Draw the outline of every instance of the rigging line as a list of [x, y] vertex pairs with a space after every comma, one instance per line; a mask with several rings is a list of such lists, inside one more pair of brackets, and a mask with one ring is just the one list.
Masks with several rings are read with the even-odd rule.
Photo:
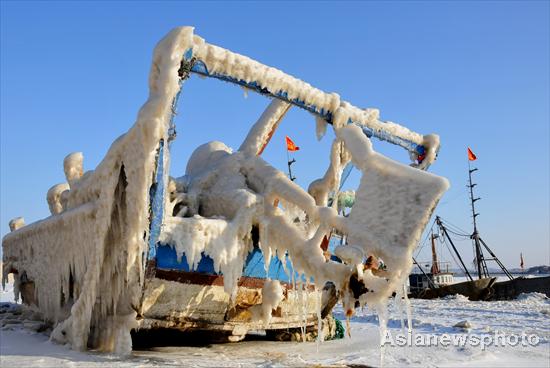
[[468, 233], [455, 228], [456, 227], [447, 227], [447, 229], [452, 231], [457, 234], [465, 236], [470, 236], [470, 234]]
[[454, 264], [460, 268], [460, 264], [458, 262], [456, 258], [453, 254], [453, 253], [449, 247], [448, 243], [446, 242], [445, 241], [445, 246], [446, 246], [448, 251], [452, 258], [454, 262]]
[[434, 219], [430, 228], [430, 231], [427, 232], [424, 239], [420, 244], [420, 246], [417, 250], [415, 257], [417, 257], [420, 252], [424, 247], [425, 246], [427, 241], [430, 234], [433, 230], [435, 223], [435, 219]]
[[421, 247], [417, 249], [416, 254], [413, 256], [417, 258], [420, 254], [421, 252], [422, 254], [423, 249], [425, 249], [428, 242], [425, 242]]
[[454, 232], [453, 230], [447, 229], [450, 232], [448, 233], [452, 233], [454, 236], [459, 237], [465, 239], [469, 239], [470, 237], [470, 235], [469, 234], [465, 234]]
[[442, 242], [444, 243], [448, 250], [455, 264], [458, 268], [462, 270], [461, 264], [458, 261], [454, 254], [449, 247], [449, 244], [446, 238], [444, 236]]
[[466, 242], [472, 240], [468, 237], [456, 237], [454, 240], [457, 242]]
[[[465, 233], [456, 231], [456, 228], [445, 226], [447, 230], [448, 231], [458, 236], [470, 238], [470, 234]], [[448, 225], [444, 223], [443, 223], [443, 225]]]
[[435, 224], [435, 219], [434, 219], [431, 224], [430, 229], [425, 235], [423, 242], [423, 244], [426, 244], [429, 238], [431, 233], [433, 233]]
[[466, 192], [461, 193], [459, 192], [458, 194], [453, 197], [443, 202], [438, 205], [439, 207], [450, 203], [458, 199], [467, 194]]
[[470, 238], [470, 235], [468, 234], [463, 234], [455, 232], [452, 230], [448, 228], [447, 227], [448, 232], [449, 232], [457, 236], [463, 237], [466, 238]]
[[426, 244], [422, 244], [422, 246], [421, 247], [417, 249], [415, 256], [414, 254], [415, 258], [418, 258], [418, 256]]
[[459, 227], [445, 220], [442, 220], [442, 223], [447, 226], [447, 227], [452, 229], [457, 232], [460, 232], [465, 233], [467, 232], [463, 230]]
[[456, 231], [464, 233], [468, 233], [456, 225], [452, 223], [447, 220], [444, 220], [440, 218], [443, 223], [448, 227], [450, 226], [454, 228], [455, 230]]

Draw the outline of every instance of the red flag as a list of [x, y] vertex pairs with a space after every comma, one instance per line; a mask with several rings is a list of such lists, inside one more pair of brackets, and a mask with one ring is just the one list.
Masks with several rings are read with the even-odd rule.
[[300, 148], [297, 146], [295, 144], [288, 136], [286, 136], [286, 140], [287, 148], [288, 151], [298, 151]]
[[524, 267], [524, 261], [522, 253], [520, 253], [520, 268], [523, 269]]
[[473, 153], [469, 147], [467, 148], [468, 156], [469, 161], [475, 161], [477, 158], [477, 156]]

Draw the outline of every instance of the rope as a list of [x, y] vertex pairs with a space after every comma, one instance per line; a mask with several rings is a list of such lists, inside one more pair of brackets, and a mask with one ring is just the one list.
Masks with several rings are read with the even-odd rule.
[[470, 237], [470, 234], [468, 234], [457, 226], [447, 221], [440, 218], [440, 219], [442, 223], [446, 227], [448, 232], [452, 233], [455, 235], [463, 237]]
[[431, 232], [433, 232], [433, 228], [435, 224], [435, 219], [434, 219], [430, 228], [430, 231], [427, 232], [425, 236], [423, 241], [420, 243], [420, 247], [417, 250], [415, 257], [416, 258], [425, 246]]
[[461, 268], [461, 265], [457, 260], [450, 248], [448, 243], [445, 238], [441, 238], [444, 239], [440, 242], [445, 245], [455, 264], [456, 265], [460, 268]]

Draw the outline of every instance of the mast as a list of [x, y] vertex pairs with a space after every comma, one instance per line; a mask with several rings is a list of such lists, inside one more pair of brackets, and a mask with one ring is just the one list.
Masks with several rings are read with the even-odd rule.
[[474, 198], [473, 188], [478, 184], [472, 182], [472, 173], [478, 170], [477, 168], [471, 168], [470, 160], [468, 161], [469, 177], [469, 184], [471, 207], [473, 222], [473, 232], [471, 238], [474, 242], [476, 266], [479, 279], [489, 276], [486, 264], [479, 239], [479, 234], [477, 228], [476, 217], [480, 214], [475, 212], [475, 202], [479, 200], [480, 197]]
[[432, 262], [431, 271], [432, 275], [435, 275], [440, 273], [435, 245], [435, 239], [439, 236], [435, 235], [432, 231], [431, 237], [432, 255]]
[[[475, 249], [475, 255], [478, 277], [479, 279], [487, 277], [490, 277], [485, 258], [482, 249], [482, 245], [493, 258], [487, 259], [495, 261], [510, 280], [514, 278], [502, 263], [483, 240], [480, 236], [477, 227], [476, 217], [480, 214], [475, 211], [475, 202], [482, 198], [476, 197], [475, 199], [473, 189], [477, 184], [472, 182], [472, 173], [479, 169], [475, 168], [471, 169], [470, 158], [468, 162], [469, 176], [469, 184], [471, 208], [473, 221], [473, 232], [470, 237], [473, 241]], [[476, 158], [474, 155], [474, 161]]]

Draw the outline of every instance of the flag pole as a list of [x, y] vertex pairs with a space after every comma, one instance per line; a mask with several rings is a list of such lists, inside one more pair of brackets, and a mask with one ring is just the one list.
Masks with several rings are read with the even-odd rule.
[[286, 151], [287, 155], [287, 159], [288, 169], [289, 178], [291, 181], [295, 181], [296, 179], [297, 178], [292, 175], [291, 166], [292, 164], [296, 162], [297, 161], [293, 158], [291, 161], [288, 148], [288, 146]]
[[287, 158], [288, 170], [289, 178], [291, 181], [295, 181], [296, 179], [297, 178], [292, 175], [291, 165], [297, 161], [293, 157], [291, 160], [290, 156], [289, 151], [295, 151], [299, 150], [299, 147], [295, 145], [295, 143], [290, 139], [291, 138], [287, 136], [285, 137], [286, 143]]

